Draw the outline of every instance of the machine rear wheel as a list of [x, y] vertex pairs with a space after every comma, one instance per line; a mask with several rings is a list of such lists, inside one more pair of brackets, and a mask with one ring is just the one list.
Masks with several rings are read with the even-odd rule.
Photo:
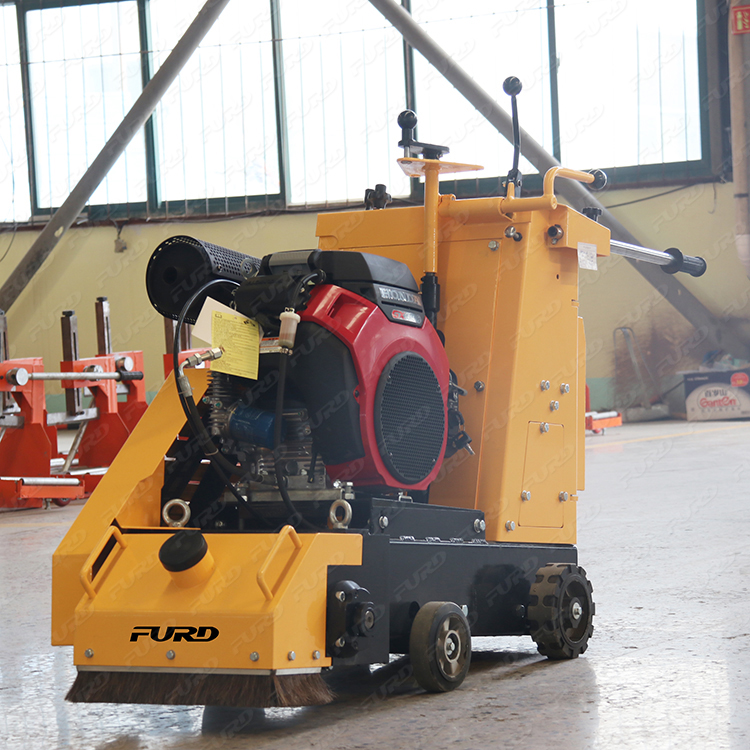
[[544, 566], [537, 571], [535, 582], [531, 586], [528, 610], [528, 618], [531, 635], [540, 653], [554, 660], [576, 658], [585, 651], [593, 631], [592, 620], [595, 610], [592, 594], [593, 588], [583, 568], [572, 564], [558, 563]]
[[469, 623], [464, 613], [456, 604], [449, 602], [430, 602], [419, 609], [411, 628], [409, 648], [415, 678], [421, 687], [429, 692], [446, 692], [454, 690], [462, 683], [468, 672], [471, 658], [471, 637]]

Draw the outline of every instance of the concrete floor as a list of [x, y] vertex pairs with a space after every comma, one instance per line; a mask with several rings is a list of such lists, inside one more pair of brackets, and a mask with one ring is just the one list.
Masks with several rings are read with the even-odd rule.
[[570, 662], [550, 662], [538, 656], [529, 638], [476, 638], [471, 672], [459, 691], [442, 695], [425, 695], [413, 683], [405, 659], [368, 676], [343, 681], [335, 705], [313, 709], [236, 710], [66, 704], [62, 698], [75, 677], [71, 649], [49, 647], [50, 560], [53, 552], [79, 508], [0, 513], [0, 748], [123, 750], [232, 750], [236, 748], [410, 748], [515, 748], [569, 750], [585, 749], [750, 748], [750, 551], [750, 423], [693, 423], [661, 422], [610, 429], [606, 435], [587, 437], [587, 489], [579, 502], [579, 545], [581, 562], [593, 582], [597, 612], [594, 636], [584, 657]]

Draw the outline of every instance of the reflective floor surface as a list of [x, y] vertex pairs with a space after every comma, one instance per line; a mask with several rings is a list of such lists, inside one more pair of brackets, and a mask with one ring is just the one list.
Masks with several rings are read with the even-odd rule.
[[605, 436], [587, 436], [587, 489], [579, 501], [579, 558], [593, 583], [597, 612], [594, 636], [584, 657], [568, 662], [550, 662], [538, 656], [529, 638], [476, 638], [471, 672], [459, 691], [441, 695], [425, 695], [412, 680], [407, 659], [400, 659], [373, 673], [359, 671], [337, 677], [338, 702], [323, 708], [247, 710], [67, 704], [63, 698], [75, 675], [71, 649], [49, 646], [50, 557], [80, 507], [0, 513], [0, 748], [72, 748], [76, 750], [232, 750], [236, 748], [327, 748], [338, 749], [526, 748], [530, 750], [738, 748], [750, 748], [750, 422], [696, 423], [661, 422], [610, 429]]

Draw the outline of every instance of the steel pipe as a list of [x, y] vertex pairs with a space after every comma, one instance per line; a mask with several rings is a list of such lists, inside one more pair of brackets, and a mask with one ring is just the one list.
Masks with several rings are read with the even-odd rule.
[[632, 259], [662, 266], [668, 265], [674, 261], [674, 257], [665, 252], [639, 246], [628, 243], [611, 240], [610, 245], [611, 253]]
[[13, 386], [25, 386], [30, 380], [37, 381], [95, 381], [112, 380], [119, 381], [142, 380], [144, 376], [142, 371], [93, 372], [31, 372], [20, 366], [7, 371], [3, 377]]
[[79, 381], [90, 381], [113, 380], [117, 381], [128, 380], [143, 380], [143, 373], [138, 371], [132, 372], [122, 371], [117, 372], [32, 372], [28, 374], [28, 380], [51, 381], [56, 381], [61, 380], [68, 381], [72, 380]]
[[81, 486], [81, 480], [72, 478], [58, 477], [19, 477], [22, 484], [29, 486]]

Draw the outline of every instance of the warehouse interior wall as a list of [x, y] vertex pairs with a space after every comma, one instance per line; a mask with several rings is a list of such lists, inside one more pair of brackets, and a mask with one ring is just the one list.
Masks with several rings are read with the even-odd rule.
[[[622, 337], [618, 337], [618, 370], [616, 374], [613, 338], [615, 328], [632, 327], [645, 360], [663, 394], [681, 382], [680, 372], [696, 369], [708, 353], [717, 349], [707, 341], [706, 332], [693, 327], [665, 300], [659, 290], [646, 282], [623, 257], [612, 256], [601, 260], [597, 272], [581, 271], [580, 288], [581, 313], [585, 322], [587, 341], [587, 381], [591, 390], [592, 408], [600, 409], [629, 407], [639, 394]], [[717, 317], [728, 322], [746, 340], [750, 331], [750, 283], [737, 256], [732, 183], [700, 183], [667, 195], [660, 195], [665, 189], [614, 191], [605, 197], [604, 204], [611, 205], [649, 198], [637, 203], [613, 209], [615, 216], [646, 246], [662, 250], [675, 246], [688, 254], [705, 257], [708, 271], [699, 279], [680, 273], [681, 283]], [[676, 413], [680, 413], [681, 388], [677, 388], [670, 405]], [[737, 352], [725, 351], [720, 356], [738, 357]]]
[[[96, 354], [94, 304], [97, 297], [106, 295], [111, 306], [113, 348], [117, 350], [143, 349], [147, 390], [155, 393], [163, 381], [162, 356], [165, 350], [163, 318], [150, 306], [145, 289], [146, 264], [155, 247], [169, 236], [186, 234], [259, 257], [271, 252], [315, 247], [316, 213], [285, 214], [203, 222], [126, 224], [120, 233], [128, 248], [115, 253], [115, 226], [72, 227], [8, 313], [10, 357], [43, 356], [47, 369], [55, 369], [62, 356], [59, 318], [63, 310], [74, 309], [78, 317], [80, 354], [84, 357]], [[599, 259], [598, 271], [581, 270], [580, 305], [587, 335], [587, 376], [594, 410], [626, 405], [635, 398], [633, 376], [621, 339], [618, 343], [619, 374], [615, 372], [613, 333], [617, 327], [632, 327], [647, 364], [664, 392], [680, 381], [679, 372], [696, 368], [712, 348], [706, 341], [705, 333], [695, 329], [621, 256]], [[669, 188], [609, 190], [598, 196], [607, 207], [628, 204], [612, 210], [616, 217], [647, 246], [662, 249], [677, 247], [687, 254], [704, 256], [709, 264], [705, 276], [696, 279], [681, 273], [681, 282], [717, 316], [734, 322], [745, 335], [750, 335], [750, 284], [737, 257], [734, 240], [733, 184], [701, 183], [663, 195]], [[33, 231], [18, 232], [7, 256], [0, 264], [0, 284], [4, 281], [37, 236]], [[60, 388], [49, 383], [50, 408], [63, 408]], [[7, 234], [0, 246], [0, 258], [8, 245]]]

